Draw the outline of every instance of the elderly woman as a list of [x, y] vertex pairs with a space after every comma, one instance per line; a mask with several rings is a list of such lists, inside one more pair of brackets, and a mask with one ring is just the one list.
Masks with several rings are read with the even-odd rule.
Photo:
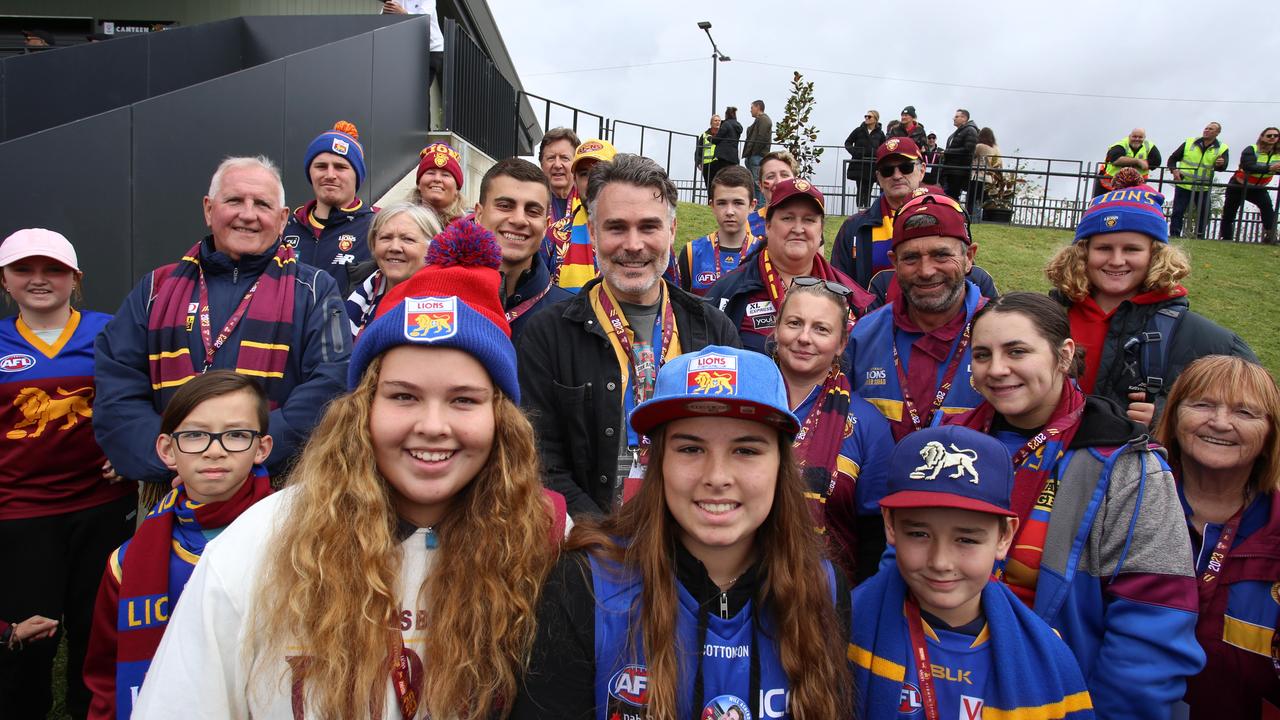
[[446, 143], [438, 142], [424, 148], [420, 153], [421, 158], [416, 175], [416, 186], [410, 194], [409, 201], [432, 209], [436, 214], [442, 227], [446, 226], [467, 213], [461, 193], [464, 180], [460, 154]]
[[821, 251], [825, 210], [823, 194], [813, 185], [804, 179], [786, 179], [774, 185], [766, 219], [766, 243], [758, 243], [737, 269], [722, 276], [708, 291], [704, 298], [729, 316], [738, 328], [743, 347], [762, 353], [766, 352], [766, 342], [773, 334], [778, 321], [778, 311], [793, 278], [810, 276], [840, 284], [850, 290], [849, 301], [859, 317], [874, 297], [828, 263]]
[[1280, 393], [1266, 369], [1237, 357], [1208, 356], [1189, 364], [1174, 385], [1156, 433], [1180, 478], [1179, 487], [1195, 557], [1199, 594], [1198, 640], [1209, 658], [1204, 670], [1189, 681], [1186, 696], [1193, 718], [1260, 718], [1266, 705], [1280, 706], [1280, 685], [1272, 661], [1272, 639], [1280, 614], [1276, 588], [1280, 586], [1280, 504], [1272, 501], [1280, 481]]
[[408, 203], [401, 203], [379, 210], [371, 226], [368, 242], [373, 258], [371, 264], [363, 264], [352, 271], [355, 278], [370, 272], [352, 291], [346, 301], [346, 305], [353, 337], [358, 336], [364, 326], [374, 318], [381, 300], [392, 287], [407, 279], [424, 266], [426, 252], [432, 238], [441, 231], [440, 223], [435, 214], [419, 205]]
[[1185, 365], [1204, 355], [1227, 354], [1258, 361], [1250, 347], [1235, 333], [1188, 309], [1187, 289], [1180, 283], [1192, 270], [1185, 251], [1168, 243], [1169, 232], [1163, 211], [1164, 197], [1142, 182], [1137, 171], [1127, 167], [1116, 174], [1114, 190], [1094, 198], [1077, 228], [1074, 242], [1058, 252], [1044, 270], [1054, 290], [1050, 294], [1067, 308], [1071, 337], [1085, 352], [1085, 367], [1079, 382], [1082, 391], [1109, 398], [1126, 408], [1129, 417], [1149, 427], [1164, 405], [1167, 392]]

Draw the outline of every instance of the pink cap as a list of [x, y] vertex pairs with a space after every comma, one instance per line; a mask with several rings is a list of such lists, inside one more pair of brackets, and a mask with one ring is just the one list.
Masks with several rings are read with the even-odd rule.
[[70, 242], [62, 235], [56, 232], [41, 228], [29, 228], [19, 230], [6, 238], [0, 245], [0, 267], [8, 265], [19, 260], [31, 257], [46, 257], [56, 260], [69, 267], [77, 273], [81, 273], [78, 263], [76, 251]]

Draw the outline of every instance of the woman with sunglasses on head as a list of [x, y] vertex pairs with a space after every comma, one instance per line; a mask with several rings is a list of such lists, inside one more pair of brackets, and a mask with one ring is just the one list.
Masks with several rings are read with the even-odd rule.
[[465, 219], [446, 228], [432, 243], [425, 268], [391, 291], [355, 346], [348, 375], [349, 392], [332, 401], [283, 489], [244, 512], [203, 554], [160, 643], [136, 704], [135, 717], [280, 718], [500, 718], [508, 712], [534, 635], [534, 608], [566, 523], [563, 499], [542, 489], [532, 428], [520, 410], [515, 355], [500, 300], [499, 251], [491, 233]]
[[[884, 544], [880, 522], [859, 523], [862, 518], [879, 518], [877, 499], [884, 492], [886, 460], [894, 442], [886, 419], [874, 406], [850, 391], [850, 381], [840, 364], [850, 325], [849, 288], [811, 276], [795, 277], [780, 308], [778, 326], [770, 344], [787, 388], [789, 406], [802, 424], [793, 446], [816, 531], [825, 535], [830, 555], [855, 582], [874, 574]], [[881, 537], [859, 543], [859, 532], [881, 533]]]
[[706, 293], [705, 299], [726, 314], [738, 328], [743, 347], [762, 353], [766, 352], [766, 343], [777, 325], [778, 311], [793, 277], [812, 276], [837, 283], [849, 289], [849, 302], [857, 315], [861, 315], [874, 297], [828, 263], [821, 252], [823, 223], [825, 216], [823, 195], [814, 185], [803, 179], [786, 179], [774, 185], [766, 220], [766, 243], [757, 243], [737, 269], [722, 276]]
[[1220, 228], [1220, 239], [1233, 240], [1234, 227], [1240, 208], [1246, 200], [1257, 207], [1263, 231], [1262, 242], [1268, 244], [1276, 244], [1276, 214], [1271, 199], [1269, 186], [1274, 176], [1280, 172], [1280, 129], [1268, 126], [1260, 134], [1256, 143], [1244, 149], [1241, 155], [1239, 168], [1231, 177], [1226, 188]]
[[1280, 605], [1275, 596], [1280, 583], [1280, 504], [1274, 499], [1280, 486], [1280, 391], [1266, 369], [1237, 357], [1207, 356], [1189, 364], [1172, 388], [1155, 436], [1168, 450], [1177, 475], [1199, 579], [1199, 614], [1196, 633], [1209, 658], [1204, 670], [1190, 680], [1186, 695], [1193, 720], [1228, 718], [1257, 720], [1280, 706], [1280, 683], [1273, 661], [1273, 632], [1280, 620]]
[[[66, 683], [68, 712], [83, 718], [91, 696], [80, 678], [92, 622], [95, 589], [109, 554], [133, 532], [136, 516], [136, 483], [120, 482], [95, 440], [92, 423], [95, 395], [93, 340], [112, 317], [72, 307], [72, 298], [79, 299], [83, 276], [74, 247], [61, 233], [30, 227], [11, 234], [0, 245], [0, 279], [7, 303], [17, 304], [17, 314], [0, 322], [0, 505], [0, 629], [13, 622], [0, 636], [0, 679], [0, 714], [7, 718], [44, 718], [51, 706], [54, 659], [63, 636], [67, 642]], [[56, 633], [54, 639], [24, 647], [22, 641]]]
[[651, 437], [653, 457], [638, 494], [604, 523], [577, 526], [543, 594], [538, 613], [538, 632], [513, 719], [608, 720], [620, 717], [646, 717], [658, 720], [723, 717], [736, 707], [743, 718], [850, 718], [851, 680], [846, 659], [849, 593], [841, 573], [823, 560], [790, 446], [799, 424], [789, 410], [784, 383], [775, 365], [759, 354], [720, 345], [671, 359], [659, 372], [654, 397], [634, 410], [629, 420], [636, 431]]
[[1202, 668], [1205, 656], [1195, 639], [1196, 601], [1191, 553], [1173, 477], [1158, 451], [1149, 450], [1143, 427], [1129, 419], [1112, 400], [1083, 394], [1074, 379], [1080, 361], [1065, 312], [1055, 301], [1038, 293], [1014, 292], [992, 301], [974, 315], [972, 334], [972, 383], [985, 400], [975, 410], [946, 420], [994, 435], [1009, 448], [1015, 470], [1011, 508], [1021, 520], [1011, 550], [996, 575], [1062, 637], [1078, 660], [1099, 718], [1166, 720], [1183, 695], [1187, 679]]
[[1188, 309], [1187, 290], [1180, 283], [1192, 270], [1185, 251], [1168, 243], [1169, 232], [1163, 210], [1164, 197], [1143, 183], [1137, 169], [1123, 168], [1114, 177], [1113, 190], [1093, 199], [1077, 227], [1074, 242], [1056, 253], [1044, 270], [1054, 290], [1049, 294], [1067, 308], [1072, 338], [1085, 351], [1080, 386], [1086, 392], [1110, 398], [1126, 409], [1129, 417], [1145, 426], [1153, 425], [1163, 406], [1169, 389], [1184, 366], [1203, 355], [1226, 354], [1257, 362], [1257, 356], [1237, 334]]

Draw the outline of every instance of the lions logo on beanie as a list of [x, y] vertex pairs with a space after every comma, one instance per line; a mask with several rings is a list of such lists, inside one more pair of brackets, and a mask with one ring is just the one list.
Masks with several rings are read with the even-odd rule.
[[317, 156], [323, 153], [331, 153], [345, 158], [351, 165], [356, 175], [356, 189], [361, 186], [366, 176], [366, 169], [363, 149], [358, 140], [359, 132], [353, 123], [346, 121], [338, 121], [331, 130], [321, 133], [309, 144], [305, 155], [304, 170], [309, 185], [311, 183], [310, 174], [310, 166]]

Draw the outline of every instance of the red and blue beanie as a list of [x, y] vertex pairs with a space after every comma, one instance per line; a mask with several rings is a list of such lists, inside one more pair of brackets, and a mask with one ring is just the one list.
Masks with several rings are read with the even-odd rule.
[[358, 140], [359, 136], [356, 126], [348, 121], [339, 121], [334, 125], [333, 129], [320, 134], [309, 145], [306, 151], [304, 166], [308, 184], [311, 183], [309, 169], [315, 157], [323, 153], [331, 153], [345, 158], [351, 165], [355, 172], [357, 190], [362, 185], [366, 175], [364, 152]]
[[1147, 184], [1139, 186], [1118, 188], [1094, 198], [1077, 227], [1074, 241], [1079, 242], [1096, 235], [1127, 231], [1142, 233], [1159, 242], [1168, 243], [1168, 228], [1163, 209], [1165, 197]]
[[485, 367], [496, 386], [517, 404], [520, 399], [515, 352], [501, 301], [499, 272], [501, 252], [493, 234], [472, 220], [463, 219], [453, 223], [433, 239], [426, 256], [426, 266], [390, 290], [381, 301], [375, 318], [360, 334], [353, 350], [348, 371], [348, 389], [355, 389], [372, 360], [393, 347], [410, 344], [458, 349], [468, 353]]

